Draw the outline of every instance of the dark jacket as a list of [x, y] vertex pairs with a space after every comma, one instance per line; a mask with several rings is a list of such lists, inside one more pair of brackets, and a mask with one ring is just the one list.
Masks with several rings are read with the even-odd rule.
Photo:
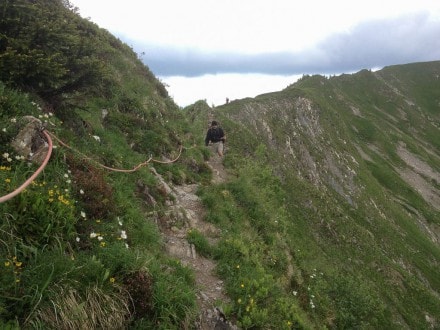
[[215, 143], [218, 142], [222, 141], [222, 143], [225, 139], [224, 132], [222, 128], [218, 126], [212, 126], [212, 127], [208, 129], [205, 140], [205, 145], [208, 146], [209, 142]]

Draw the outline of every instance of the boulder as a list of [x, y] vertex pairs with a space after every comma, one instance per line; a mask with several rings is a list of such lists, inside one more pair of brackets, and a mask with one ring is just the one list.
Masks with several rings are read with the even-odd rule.
[[35, 163], [40, 164], [43, 162], [46, 155], [48, 151], [48, 144], [44, 139], [41, 132], [43, 128], [42, 122], [38, 119], [32, 116], [26, 116], [22, 118], [23, 127], [11, 143], [12, 146], [16, 152], [18, 154]]

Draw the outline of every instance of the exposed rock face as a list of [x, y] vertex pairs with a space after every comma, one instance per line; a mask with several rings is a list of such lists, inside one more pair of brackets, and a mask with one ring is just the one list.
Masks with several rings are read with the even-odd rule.
[[440, 174], [428, 164], [407, 149], [404, 143], [400, 142], [397, 148], [397, 153], [408, 167], [403, 169], [397, 169], [398, 172], [405, 181], [411, 186], [429, 203], [436, 209], [440, 210], [440, 190], [435, 186], [440, 184]]
[[330, 188], [339, 194], [352, 206], [356, 208], [356, 198], [360, 189], [355, 183], [358, 164], [349, 151], [340, 151], [331, 145], [335, 143], [347, 145], [346, 141], [338, 137], [336, 141], [332, 141], [326, 133], [326, 129], [322, 126], [321, 111], [319, 106], [306, 97], [297, 96], [295, 97], [277, 98], [266, 100], [262, 102], [255, 101], [244, 104], [243, 108], [230, 115], [233, 120], [241, 122], [248, 127], [254, 128], [257, 136], [277, 152], [283, 159], [282, 165], [285, 171], [294, 171], [301, 177], [323, 190]]
[[[376, 206], [377, 199], [387, 197], [402, 207], [424, 233], [437, 245], [440, 241], [440, 227], [434, 216], [416, 207], [406, 193], [394, 190], [398, 185], [404, 187], [400, 179], [429, 205], [433, 214], [440, 209], [440, 181], [438, 143], [439, 122], [437, 109], [430, 109], [425, 102], [414, 99], [414, 94], [407, 93], [406, 85], [393, 76], [384, 77], [373, 74], [377, 81], [370, 77], [376, 86], [374, 91], [364, 91], [357, 85], [355, 95], [347, 86], [355, 81], [347, 76], [328, 81], [321, 77], [320, 85], [312, 83], [290, 88], [278, 93], [270, 93], [237, 104], [231, 111], [226, 107], [226, 115], [231, 121], [242, 124], [248, 135], [255, 136], [254, 148], [261, 144], [269, 148], [272, 165], [281, 178], [295, 175], [299, 179], [311, 184], [327, 197], [342, 197], [354, 210], [369, 204], [365, 200], [369, 185], [383, 185], [384, 196], [372, 196], [370, 200], [376, 216], [391, 221], [386, 215], [387, 205], [380, 207]], [[397, 173], [400, 178], [394, 178]]]
[[41, 131], [43, 127], [42, 122], [38, 119], [34, 117], [30, 116], [26, 116], [22, 118], [24, 126], [20, 131], [16, 137], [11, 144], [15, 151], [20, 155], [35, 163], [40, 164], [42, 163], [47, 153], [48, 149], [48, 145], [41, 135]]

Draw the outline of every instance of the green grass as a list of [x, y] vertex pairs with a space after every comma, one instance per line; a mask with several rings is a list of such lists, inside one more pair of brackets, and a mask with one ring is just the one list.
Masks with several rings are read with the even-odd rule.
[[[42, 16], [62, 42], [75, 50], [86, 29], [92, 35], [84, 46], [91, 61], [69, 62], [67, 52], [60, 51], [52, 73], [58, 76], [49, 82], [47, 73], [34, 79], [21, 79], [20, 63], [0, 72], [0, 194], [5, 195], [25, 181], [37, 167], [18, 155], [9, 144], [23, 125], [22, 117], [29, 114], [43, 120], [49, 130], [73, 148], [57, 146], [45, 171], [23, 193], [0, 205], [0, 326], [5, 329], [103, 327], [174, 329], [191, 328], [197, 317], [196, 291], [193, 270], [166, 256], [157, 222], [172, 200], [161, 187], [152, 167], [171, 184], [199, 183], [199, 195], [206, 209], [206, 220], [221, 229], [220, 241], [213, 245], [195, 228], [186, 237], [202, 256], [214, 259], [231, 301], [223, 304], [225, 314], [243, 329], [361, 329], [431, 328], [427, 320], [440, 314], [439, 249], [422, 228], [438, 225], [439, 213], [399, 176], [397, 169], [406, 166], [396, 150], [403, 142], [409, 151], [438, 172], [438, 81], [432, 78], [438, 62], [390, 67], [375, 73], [365, 70], [355, 74], [336, 77], [307, 76], [283, 91], [235, 101], [212, 110], [203, 100], [180, 110], [168, 96], [165, 88], [131, 50], [106, 32], [55, 5], [56, 17], [63, 17], [66, 22], [47, 21], [47, 8], [31, 7], [23, 1], [23, 9], [36, 14], [28, 17], [22, 35]], [[230, 175], [228, 182], [211, 186], [212, 173], [205, 162], [210, 156], [203, 142], [209, 112], [224, 126], [228, 139], [224, 163]], [[74, 90], [61, 73], [75, 62], [87, 79]], [[150, 158], [163, 161], [177, 158], [181, 145], [183, 150], [176, 162], [164, 164], [152, 162], [133, 173], [107, 171], [101, 165], [128, 170]], [[27, 45], [28, 40], [15, 39], [16, 45]], [[356, 149], [361, 148], [370, 160], [363, 159]], [[41, 65], [56, 59], [49, 56]]]

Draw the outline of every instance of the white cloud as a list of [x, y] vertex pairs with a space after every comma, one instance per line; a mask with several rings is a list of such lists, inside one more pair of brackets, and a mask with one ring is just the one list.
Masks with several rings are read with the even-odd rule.
[[[262, 93], [281, 90], [297, 79], [291, 74], [316, 73], [326, 74], [348, 72], [416, 61], [438, 60], [440, 16], [440, 0], [403, 1], [399, 0], [301, 0], [165, 0], [155, 1], [133, 0], [71, 0], [72, 4], [78, 6], [81, 14], [117, 36], [130, 45], [138, 53], [145, 52], [144, 63], [169, 86], [168, 91], [179, 106], [186, 106], [200, 99], [206, 99], [209, 104], [221, 105], [228, 99], [252, 97]], [[177, 77], [177, 75], [200, 76], [191, 78]], [[419, 17], [424, 19], [409, 21], [410, 17]], [[259, 72], [265, 74], [249, 74]]]
[[216, 75], [206, 75], [198, 77], [192, 77], [190, 78], [178, 76], [170, 77], [161, 77], [161, 81], [168, 85], [167, 89], [170, 95], [178, 105], [184, 107], [193, 103], [199, 100], [206, 100], [209, 105], [221, 105], [225, 103], [227, 98], [231, 101], [248, 97], [253, 97], [265, 93], [278, 91], [283, 89], [296, 81], [303, 75], [284, 76], [278, 75], [250, 74], [220, 74]]
[[435, 16], [440, 17], [440, 0], [394, 1], [373, 0], [365, 1], [341, 0], [328, 1], [324, 0], [293, 1], [289, 0], [184, 0], [164, 0], [158, 1], [128, 0], [72, 0], [72, 3], [80, 8], [80, 13], [110, 31], [131, 40], [161, 46], [188, 48], [195, 50], [252, 53], [290, 51], [297, 51], [306, 47], [310, 47], [330, 35], [339, 32], [347, 31], [360, 22], [368, 20], [392, 17], [418, 11], [427, 11]]

